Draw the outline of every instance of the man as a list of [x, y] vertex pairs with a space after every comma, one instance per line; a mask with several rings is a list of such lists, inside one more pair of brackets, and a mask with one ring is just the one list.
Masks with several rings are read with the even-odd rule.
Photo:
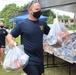
[[0, 65], [4, 64], [3, 63], [4, 57], [3, 55], [5, 46], [5, 37], [6, 37], [8, 33], [4, 28], [4, 23], [0, 21]]
[[[28, 64], [24, 69], [23, 67], [23, 71], [27, 73], [27, 75], [43, 75], [44, 71], [44, 66], [43, 61], [44, 63], [43, 52], [43, 34], [48, 34], [48, 33], [50, 29], [46, 24], [45, 22], [39, 20], [38, 18], [40, 17], [41, 13], [41, 8], [39, 3], [37, 2], [31, 2], [28, 7], [28, 11], [29, 15], [28, 19], [22, 21], [18, 23], [12, 31], [11, 34], [10, 33], [7, 37], [7, 39], [10, 44], [10, 48], [11, 47], [14, 45], [14, 41], [12, 40], [12, 36], [15, 37], [19, 36], [20, 34], [21, 36], [21, 44], [25, 45], [24, 46], [25, 53], [27, 53], [28, 54], [30, 58]], [[11, 38], [8, 39], [9, 36]]]

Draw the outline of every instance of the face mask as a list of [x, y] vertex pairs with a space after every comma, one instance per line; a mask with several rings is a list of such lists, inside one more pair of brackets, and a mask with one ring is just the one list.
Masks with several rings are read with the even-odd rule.
[[33, 16], [38, 19], [41, 15], [41, 11], [36, 11], [38, 12], [33, 12]]
[[4, 28], [4, 26], [0, 26], [0, 28]]

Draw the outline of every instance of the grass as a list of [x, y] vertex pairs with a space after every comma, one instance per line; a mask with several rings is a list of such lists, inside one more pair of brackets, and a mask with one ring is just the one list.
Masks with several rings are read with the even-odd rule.
[[1, 65], [0, 67], [0, 75], [20, 75], [24, 73], [22, 70], [18, 71], [17, 70], [13, 71], [7, 72], [4, 70], [3, 69]]
[[[0, 75], [21, 75], [24, 72], [21, 70], [21, 71], [19, 71], [19, 72], [18, 71], [11, 71], [11, 72], [7, 72], [2, 68], [2, 66], [0, 66]], [[18, 72], [18, 73], [17, 73]]]
[[70, 27], [66, 28], [69, 30], [76, 30], [76, 26], [72, 26]]

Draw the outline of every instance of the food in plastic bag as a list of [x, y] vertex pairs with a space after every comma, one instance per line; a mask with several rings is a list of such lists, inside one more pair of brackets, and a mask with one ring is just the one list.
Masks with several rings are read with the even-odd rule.
[[49, 51], [52, 55], [54, 52], [55, 48], [50, 45], [49, 45], [47, 41], [45, 41], [44, 40], [43, 45], [44, 50]]
[[61, 46], [63, 47], [58, 48], [55, 50], [54, 51], [54, 55], [59, 56], [63, 56], [64, 58], [65, 59], [76, 60], [76, 40], [72, 42], [71, 42], [67, 45]]
[[6, 55], [3, 63], [3, 67], [6, 71], [15, 70], [21, 68], [22, 68], [23, 65], [27, 65], [29, 58], [29, 56], [25, 53], [23, 52], [25, 51], [21, 50], [18, 46], [14, 46], [16, 47], [13, 47], [13, 49], [10, 49]]
[[55, 45], [53, 44], [60, 43], [58, 44], [62, 45], [62, 43], [67, 44], [66, 42], [70, 39], [69, 37], [70, 35], [65, 27], [63, 23], [58, 21], [58, 18], [55, 18], [54, 21], [52, 28], [51, 28], [47, 37], [47, 40], [50, 45]]

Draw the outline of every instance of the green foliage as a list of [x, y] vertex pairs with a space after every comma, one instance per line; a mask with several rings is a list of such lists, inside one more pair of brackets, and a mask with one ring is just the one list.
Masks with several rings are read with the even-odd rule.
[[47, 24], [53, 23], [53, 19], [55, 18], [55, 15], [53, 11], [51, 10], [45, 10], [47, 11], [43, 11], [42, 14], [43, 15], [48, 17], [47, 23], [49, 23]]
[[70, 16], [63, 15], [63, 18], [70, 18]]
[[67, 30], [76, 30], [76, 27], [71, 26], [67, 28], [69, 29]]
[[9, 29], [13, 27], [13, 23], [9, 23], [9, 20], [14, 17], [16, 16], [17, 12], [23, 8], [24, 7], [26, 7], [26, 3], [25, 5], [20, 7], [18, 6], [14, 3], [13, 4], [9, 4], [4, 7], [4, 8], [0, 13], [0, 18], [4, 18], [4, 23], [6, 28], [10, 28]]
[[58, 15], [58, 18], [70, 18], [70, 16], [62, 15]]
[[63, 16], [62, 15], [58, 15], [58, 18], [63, 18]]
[[19, 9], [18, 5], [17, 7], [16, 4], [13, 3], [13, 4], [6, 5], [2, 11], [0, 13], [0, 18], [4, 18], [5, 27], [9, 28], [13, 28], [11, 27], [14, 25], [9, 23], [9, 19], [12, 18]]
[[49, 17], [49, 16], [53, 16], [54, 18], [55, 15], [53, 11], [51, 10], [44, 10], [46, 11], [42, 11], [42, 15]]
[[52, 24], [53, 22], [53, 16], [49, 16], [47, 22], [47, 24]]
[[42, 11], [42, 15], [47, 16], [47, 18], [50, 14], [51, 10], [45, 10], [47, 11]]
[[20, 38], [22, 37], [18, 36], [17, 38], [14, 38], [15, 42], [18, 42], [16, 43], [21, 44]]

